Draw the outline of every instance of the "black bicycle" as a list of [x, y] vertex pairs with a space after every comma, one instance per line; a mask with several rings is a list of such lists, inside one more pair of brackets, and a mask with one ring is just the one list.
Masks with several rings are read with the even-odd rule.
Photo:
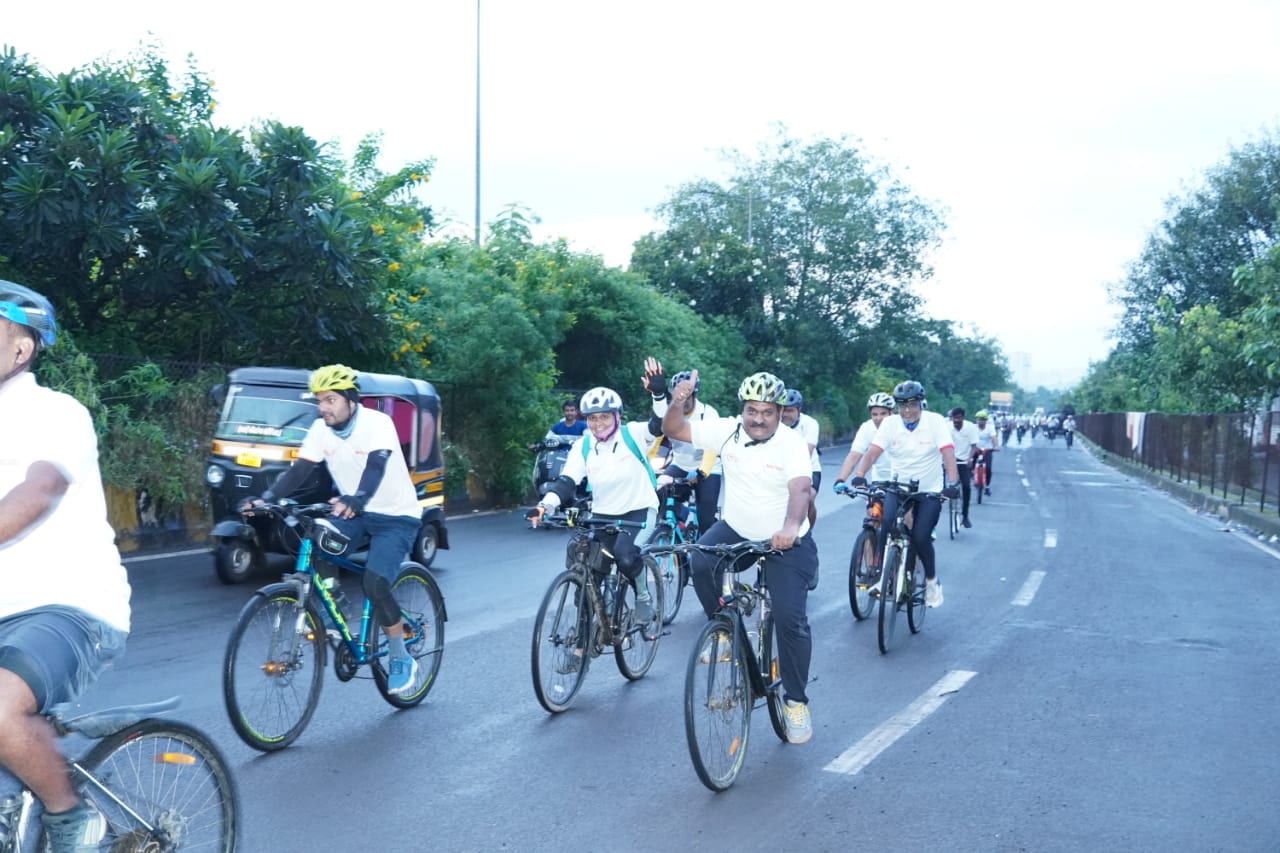
[[[219, 853], [236, 851], [238, 831], [238, 800], [236, 787], [227, 762], [213, 742], [194, 726], [161, 718], [178, 707], [177, 697], [160, 702], [112, 708], [72, 717], [66, 716], [72, 705], [55, 706], [46, 716], [58, 737], [75, 734], [96, 741], [83, 758], [68, 761], [72, 780], [80, 795], [104, 816], [107, 826], [101, 849], [133, 853], [164, 853], [182, 850], [205, 850]], [[49, 850], [38, 816], [40, 805], [28, 788], [0, 803], [0, 853]]]
[[866, 510], [860, 531], [854, 542], [850, 559], [848, 582], [849, 603], [856, 621], [863, 621], [874, 615], [877, 602], [872, 590], [881, 573], [880, 551], [878, 545], [883, 512], [883, 492], [877, 488], [880, 484], [873, 484], [870, 488], [849, 488], [842, 493], [851, 498], [860, 497], [866, 499]]
[[[419, 704], [435, 684], [443, 654], [445, 611], [444, 599], [432, 574], [424, 567], [412, 561], [402, 563], [391, 590], [401, 610], [406, 649], [416, 661], [415, 677], [408, 690], [397, 694], [388, 690], [388, 643], [382, 628], [374, 623], [371, 602], [364, 598], [358, 631], [353, 635], [336, 597], [337, 590], [320, 581], [312, 558], [321, 557], [336, 567], [362, 573], [366, 566], [335, 554], [325, 543], [337, 532], [317, 521], [333, 511], [328, 503], [302, 505], [286, 502], [256, 506], [251, 512], [278, 514], [290, 530], [296, 530], [300, 538], [294, 570], [278, 583], [259, 588], [243, 608], [228, 640], [223, 669], [224, 702], [234, 729], [247, 745], [262, 751], [280, 750], [292, 743], [306, 727], [318, 704], [328, 644], [334, 648], [334, 671], [340, 681], [350, 681], [367, 665], [380, 695], [395, 708], [407, 708]], [[326, 632], [322, 614], [326, 614], [334, 628]]]
[[[701, 630], [687, 665], [685, 692], [685, 719], [688, 750], [698, 778], [712, 791], [723, 791], [732, 785], [743, 767], [749, 738], [751, 711], [766, 703], [775, 735], [786, 742], [782, 684], [780, 677], [771, 603], [765, 576], [765, 557], [777, 553], [768, 541], [749, 541], [716, 545], [692, 544], [673, 546], [666, 550], [686, 555], [695, 550], [716, 557], [715, 573], [725, 572], [719, 609]], [[736, 579], [737, 575], [754, 567], [757, 573], [751, 585]]]
[[880, 582], [877, 591], [879, 601], [878, 644], [881, 654], [887, 654], [892, 645], [898, 612], [906, 609], [911, 633], [917, 633], [922, 629], [926, 613], [926, 581], [923, 564], [917, 556], [908, 536], [915, 505], [924, 500], [945, 500], [939, 493], [918, 491], [918, 481], [912, 481], [908, 484], [892, 483], [880, 483], [868, 490], [849, 490], [864, 492], [879, 492], [881, 501], [887, 493], [895, 493], [898, 498], [896, 516], [888, 521], [890, 525], [881, 566]]
[[532, 638], [531, 663], [534, 690], [540, 704], [551, 714], [567, 710], [578, 694], [592, 659], [611, 646], [620, 673], [630, 681], [644, 677], [656, 657], [663, 619], [663, 584], [653, 558], [646, 554], [642, 558], [644, 577], [652, 600], [653, 618], [644, 624], [635, 620], [636, 584], [619, 573], [611, 548], [618, 533], [625, 527], [642, 528], [644, 524], [589, 516], [570, 521], [560, 517], [554, 520], [575, 529], [566, 549], [566, 567], [551, 583], [538, 610]]

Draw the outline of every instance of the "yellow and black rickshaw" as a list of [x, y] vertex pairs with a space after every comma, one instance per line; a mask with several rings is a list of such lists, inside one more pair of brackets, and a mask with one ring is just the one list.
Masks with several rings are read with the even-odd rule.
[[[309, 370], [271, 367], [244, 367], [229, 372], [226, 383], [212, 391], [221, 408], [206, 472], [212, 512], [215, 566], [219, 579], [228, 584], [246, 580], [261, 566], [267, 553], [297, 554], [298, 536], [278, 522], [259, 516], [246, 519], [235, 508], [245, 497], [261, 495], [296, 457], [304, 436], [318, 415], [315, 397], [308, 389]], [[400, 376], [360, 372], [357, 379], [362, 405], [379, 410], [392, 417], [422, 511], [421, 525], [411, 558], [430, 567], [438, 548], [449, 548], [444, 512], [444, 466], [441, 448], [441, 402], [430, 382]], [[301, 503], [322, 502], [337, 494], [326, 469], [321, 464], [293, 498]]]

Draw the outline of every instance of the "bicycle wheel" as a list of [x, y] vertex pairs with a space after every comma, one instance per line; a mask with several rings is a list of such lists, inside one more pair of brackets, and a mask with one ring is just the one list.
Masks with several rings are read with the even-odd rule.
[[555, 579], [545, 595], [537, 614], [532, 640], [531, 663], [535, 693], [540, 704], [549, 712], [558, 713], [569, 707], [581, 686], [590, 662], [592, 619], [590, 599], [582, 585], [582, 577], [578, 572], [564, 571]]
[[766, 701], [773, 730], [780, 740], [787, 743], [785, 718], [783, 714], [784, 696], [779, 667], [776, 632], [771, 610], [767, 610], [758, 623], [759, 644], [758, 657], [762, 678], [766, 687]]
[[750, 681], [741, 657], [733, 642], [732, 623], [724, 619], [714, 619], [702, 628], [687, 667], [685, 694], [685, 719], [688, 748], [695, 771], [704, 785], [714, 791], [723, 791], [733, 784], [744, 763], [748, 740], [752, 701]]
[[[188, 724], [147, 718], [98, 742], [81, 761], [72, 764], [74, 781], [81, 796], [95, 806], [107, 820], [107, 830], [101, 848], [116, 851], [206, 850], [230, 853], [236, 849], [238, 832], [238, 798], [235, 784], [220, 750], [201, 732]], [[48, 850], [43, 831], [38, 850]]]
[[959, 533], [960, 529], [960, 517], [958, 505], [955, 500], [948, 500], [949, 528], [949, 538], [954, 540]]
[[926, 579], [922, 561], [909, 549], [908, 554], [909, 565], [908, 572], [908, 625], [912, 634], [918, 633], [923, 627], [927, 610], [925, 599], [925, 589]]
[[[421, 564], [409, 562], [402, 565], [400, 573], [392, 588], [393, 595], [400, 607], [406, 632], [405, 639], [406, 648], [417, 663], [417, 670], [410, 688], [402, 694], [389, 694], [387, 689], [386, 657], [375, 658], [371, 665], [376, 687], [386, 702], [398, 708], [413, 707], [421, 702], [434, 685], [442, 660], [446, 615], [443, 598], [433, 576]], [[379, 633], [379, 648], [385, 650], [387, 643], [385, 635], [377, 625], [370, 628]]]
[[326, 635], [319, 612], [311, 601], [300, 604], [294, 587], [286, 583], [260, 589], [244, 606], [230, 636], [224, 658], [223, 679], [224, 702], [235, 732], [251, 747], [266, 752], [282, 749], [292, 743], [304, 730], [317, 706], [325, 667]]
[[983, 502], [984, 487], [986, 482], [985, 469], [985, 465], [980, 464], [976, 467], [974, 472], [973, 489], [976, 495], [976, 500], [979, 505]]
[[892, 644], [898, 609], [898, 592], [896, 588], [896, 581], [899, 562], [902, 558], [902, 546], [894, 542], [887, 547], [883, 564], [879, 603], [878, 644], [882, 654], [888, 653]]
[[864, 528], [855, 540], [851, 556], [848, 582], [850, 607], [856, 620], [861, 621], [873, 616], [876, 600], [868, 590], [879, 576], [879, 569], [876, 562], [877, 544], [875, 531]]
[[[664, 608], [662, 612], [662, 625], [670, 625], [678, 613], [682, 600], [685, 583], [685, 572], [684, 561], [674, 553], [654, 556], [664, 595]], [[659, 526], [650, 543], [652, 545], [670, 546], [674, 541], [674, 533], [669, 524], [664, 523]]]
[[643, 560], [643, 569], [649, 591], [653, 597], [654, 618], [646, 624], [637, 624], [633, 618], [636, 598], [635, 586], [630, 583], [623, 583], [616, 601], [614, 618], [621, 635], [614, 647], [614, 654], [619, 671], [629, 680], [637, 680], [645, 675], [655, 659], [660, 639], [665, 590], [659, 576], [657, 565], [651, 557], [645, 556]]

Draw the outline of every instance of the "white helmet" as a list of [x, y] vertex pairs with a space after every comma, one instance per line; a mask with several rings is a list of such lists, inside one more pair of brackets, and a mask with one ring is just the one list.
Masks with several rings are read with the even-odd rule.
[[581, 399], [579, 409], [583, 415], [606, 412], [620, 413], [623, 407], [622, 400], [616, 392], [606, 387], [596, 387], [585, 393]]
[[894, 398], [890, 394], [882, 392], [872, 393], [867, 402], [867, 408], [882, 407], [893, 411], [896, 405]]

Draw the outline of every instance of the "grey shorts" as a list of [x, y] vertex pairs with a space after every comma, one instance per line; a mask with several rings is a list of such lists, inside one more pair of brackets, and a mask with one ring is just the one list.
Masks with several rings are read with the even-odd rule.
[[35, 697], [38, 711], [45, 714], [52, 705], [76, 700], [110, 662], [122, 654], [128, 634], [78, 609], [65, 607], [42, 607], [0, 619], [0, 667], [16, 674], [27, 684]]

